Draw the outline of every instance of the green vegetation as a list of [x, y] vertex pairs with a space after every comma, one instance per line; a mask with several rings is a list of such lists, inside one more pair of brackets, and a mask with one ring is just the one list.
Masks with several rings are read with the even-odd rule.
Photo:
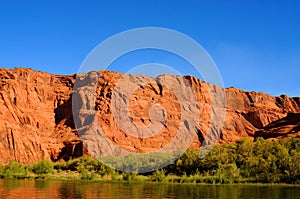
[[163, 169], [143, 174], [138, 174], [140, 164], [145, 167], [157, 164], [159, 160], [163, 163], [158, 157], [162, 159], [167, 159], [171, 157], [169, 154], [162, 154], [156, 153], [150, 154], [143, 154], [139, 157], [126, 156], [119, 158], [113, 157], [105, 161], [109, 160], [112, 164], [119, 163], [119, 168], [129, 169], [130, 168], [137, 172], [119, 172], [104, 164], [99, 161], [85, 156], [80, 158], [70, 160], [67, 162], [60, 162], [52, 163], [47, 160], [43, 160], [32, 165], [21, 164], [11, 160], [7, 165], [0, 165], [0, 178], [16, 178], [18, 179], [31, 178], [70, 180], [101, 181], [140, 181], [180, 183], [277, 183], [300, 184], [300, 138], [287, 138], [276, 141], [265, 140], [260, 137], [254, 142], [247, 138], [239, 140], [233, 144], [227, 144], [217, 145], [212, 149], [208, 155], [203, 158], [199, 158], [199, 151], [193, 149], [189, 149], [177, 160]]
[[275, 141], [264, 140], [260, 138], [253, 142], [248, 139], [242, 139], [233, 144], [216, 145], [208, 155], [201, 159], [197, 159], [198, 152], [192, 149], [190, 149], [179, 159], [174, 164], [169, 166], [168, 170], [172, 173], [177, 170], [176, 175], [180, 176], [185, 175], [192, 177], [199, 176], [198, 180], [205, 182], [214, 183], [252, 182], [255, 183], [300, 183], [300, 138], [288, 138]]
[[43, 160], [33, 165], [32, 166], [30, 169], [33, 173], [41, 175], [44, 174], [48, 174], [53, 172], [53, 164], [50, 162], [46, 160]]

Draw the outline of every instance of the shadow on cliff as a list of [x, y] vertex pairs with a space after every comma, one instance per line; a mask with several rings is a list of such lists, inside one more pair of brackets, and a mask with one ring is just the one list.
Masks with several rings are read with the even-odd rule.
[[55, 118], [55, 122], [57, 126], [64, 126], [72, 128], [70, 129], [75, 129], [75, 124], [73, 119], [72, 108], [72, 96], [71, 94], [67, 100], [57, 99], [57, 104], [55, 110], [54, 108]]
[[55, 110], [54, 108], [55, 117], [55, 121], [57, 129], [68, 129], [70, 129], [66, 131], [62, 131], [62, 135], [60, 135], [66, 139], [63, 142], [64, 147], [62, 148], [61, 149], [59, 154], [55, 157], [51, 157], [52, 161], [67, 161], [74, 158], [80, 157], [86, 154], [87, 154], [87, 150], [85, 150], [85, 149], [82, 142], [79, 137], [75, 128], [75, 125], [72, 112], [72, 96], [71, 94], [67, 100], [65, 100], [57, 99], [57, 102]]
[[59, 154], [57, 158], [52, 158], [52, 161], [67, 161], [71, 159], [77, 158], [82, 156], [86, 153], [83, 152], [85, 151], [83, 145], [82, 141], [80, 140], [76, 140], [68, 142], [63, 142], [64, 146]]

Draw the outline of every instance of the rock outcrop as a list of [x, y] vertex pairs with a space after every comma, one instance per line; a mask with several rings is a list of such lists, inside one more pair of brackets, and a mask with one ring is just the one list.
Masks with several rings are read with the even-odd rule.
[[39, 72], [28, 69], [17, 68], [13, 70], [0, 69], [0, 149], [0, 162], [6, 162], [10, 160], [14, 160], [26, 163], [35, 162], [44, 158], [50, 158], [54, 161], [62, 160], [66, 160], [73, 156], [81, 156], [84, 150], [81, 141], [74, 130], [74, 124], [72, 120], [71, 98], [74, 76], [55, 76], [47, 73]]
[[[190, 145], [196, 148], [215, 140], [219, 142], [232, 142], [242, 137], [249, 137], [262, 136], [268, 138], [286, 137], [299, 131], [299, 114], [291, 114], [300, 112], [300, 97], [290, 98], [284, 95], [275, 97], [263, 93], [253, 92], [247, 92], [233, 88], [222, 89], [217, 86], [206, 83], [192, 76], [185, 77], [166, 75], [155, 78], [122, 74], [108, 71], [94, 72], [84, 74], [63, 76], [40, 72], [29, 69], [17, 68], [13, 70], [0, 69], [0, 162], [5, 163], [11, 160], [27, 163], [33, 162], [46, 158], [56, 161], [62, 161], [85, 154], [94, 155], [100, 155], [113, 153], [122, 153], [122, 150], [134, 152], [150, 152], [159, 150], [164, 148]], [[179, 130], [186, 133], [178, 134]]]
[[274, 139], [286, 137], [299, 137], [300, 139], [300, 113], [287, 113], [289, 114], [285, 117], [275, 121], [267, 125], [262, 129], [255, 132], [254, 137], [262, 137], [266, 139]]

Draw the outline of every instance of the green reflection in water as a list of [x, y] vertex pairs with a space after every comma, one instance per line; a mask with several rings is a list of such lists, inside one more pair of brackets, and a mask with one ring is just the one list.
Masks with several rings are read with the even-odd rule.
[[214, 199], [260, 199], [270, 198], [274, 199], [289, 198], [299, 198], [300, 194], [300, 186], [291, 186], [277, 185], [273, 186], [269, 185], [218, 185], [174, 184], [166, 184], [152, 183], [148, 184], [128, 183], [94, 183], [50, 181], [18, 180], [0, 180], [0, 198], [81, 198], [133, 198], [137, 199], [144, 198], [168, 198], [207, 199], [211, 198]]

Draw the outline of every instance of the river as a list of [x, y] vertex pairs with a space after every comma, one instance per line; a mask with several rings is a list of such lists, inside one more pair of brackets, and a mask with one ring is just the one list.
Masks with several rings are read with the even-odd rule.
[[24, 198], [28, 199], [33, 198], [58, 199], [85, 198], [132, 198], [136, 199], [149, 198], [170, 198], [203, 199], [275, 199], [286, 199], [291, 198], [300, 199], [300, 186], [270, 185], [208, 185], [186, 184], [171, 184], [149, 183], [144, 184], [138, 183], [93, 183], [75, 182], [32, 180], [0, 180], [0, 198], [3, 199], [19, 199]]

